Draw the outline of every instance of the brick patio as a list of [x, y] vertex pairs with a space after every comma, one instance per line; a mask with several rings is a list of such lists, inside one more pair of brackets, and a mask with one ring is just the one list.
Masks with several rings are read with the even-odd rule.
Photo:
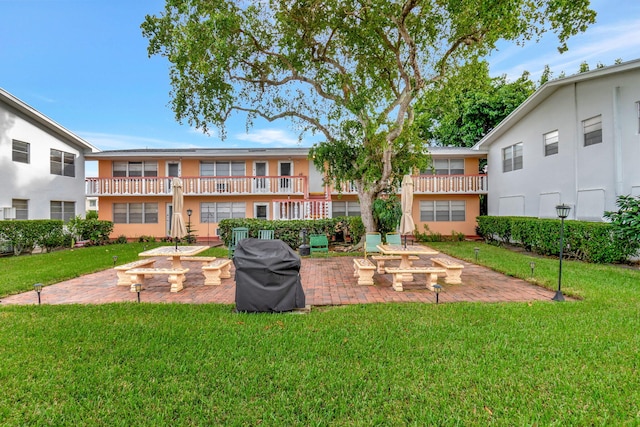
[[[302, 258], [301, 278], [307, 305], [316, 306], [397, 302], [412, 302], [435, 303], [435, 293], [425, 288], [425, 275], [415, 275], [414, 282], [403, 282], [404, 292], [397, 292], [392, 289], [392, 275], [374, 274], [374, 286], [358, 286], [353, 275], [353, 257], [331, 257], [327, 258]], [[441, 303], [466, 301], [495, 302], [550, 300], [554, 296], [554, 292], [521, 280], [506, 276], [468, 262], [455, 260], [464, 265], [462, 285], [447, 285], [440, 277], [439, 282], [443, 288], [439, 298]], [[45, 287], [41, 293], [42, 304], [99, 304], [137, 300], [137, 295], [126, 286], [116, 286], [116, 272], [110, 269]], [[221, 286], [205, 286], [199, 263], [189, 263], [190, 272], [186, 275], [185, 288], [179, 293], [170, 293], [166, 276], [157, 276], [145, 280], [145, 288], [141, 293], [142, 302], [167, 303], [187, 303], [194, 304], [211, 303], [234, 304], [235, 298], [234, 266], [230, 279], [222, 279]], [[37, 297], [34, 291], [2, 298], [0, 305], [37, 303]], [[431, 265], [428, 257], [422, 256], [414, 265]], [[156, 267], [168, 267], [170, 262], [159, 257]]]

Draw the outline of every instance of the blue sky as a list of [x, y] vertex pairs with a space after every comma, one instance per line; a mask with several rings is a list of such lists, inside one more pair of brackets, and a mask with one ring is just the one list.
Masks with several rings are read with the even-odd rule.
[[[247, 132], [242, 118], [229, 124], [227, 140], [221, 141], [216, 135], [206, 136], [188, 126], [177, 123], [169, 106], [168, 64], [164, 58], [146, 56], [147, 41], [141, 34], [140, 26], [146, 14], [157, 14], [163, 10], [164, 0], [0, 0], [0, 86], [60, 124], [101, 149], [209, 147], [215, 148], [268, 146], [273, 147], [298, 146], [298, 137], [286, 121], [271, 123], [259, 121]], [[516, 78], [526, 69], [536, 81], [546, 63], [556, 76], [563, 70], [567, 75], [577, 72], [580, 62], [587, 61], [593, 69], [598, 61], [610, 66], [618, 57], [627, 60], [640, 58], [640, 0], [594, 0], [591, 5], [598, 13], [597, 22], [585, 33], [570, 40], [568, 53], [558, 54], [555, 36], [546, 37], [538, 43], [530, 43], [524, 48], [506, 43], [489, 58], [492, 74]], [[310, 146], [313, 141], [305, 139], [301, 146]]]

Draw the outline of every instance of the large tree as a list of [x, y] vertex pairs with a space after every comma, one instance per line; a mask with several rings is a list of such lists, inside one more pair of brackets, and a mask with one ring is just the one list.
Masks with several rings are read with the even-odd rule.
[[536, 83], [529, 78], [529, 73], [525, 72], [516, 80], [508, 81], [506, 76], [490, 77], [489, 64], [485, 61], [471, 61], [434, 85], [432, 89], [423, 93], [417, 100], [415, 106], [416, 116], [415, 125], [421, 138], [434, 146], [454, 146], [471, 147], [505, 118], [532, 94], [536, 88]]
[[368, 231], [376, 228], [371, 212], [372, 202], [414, 166], [423, 166], [425, 150], [413, 124], [413, 105], [417, 95], [465, 61], [488, 54], [499, 40], [529, 41], [548, 31], [556, 32], [562, 50], [568, 38], [584, 29], [596, 19], [588, 0], [431, 0], [313, 0], [301, 1], [285, 0], [241, 1], [219, 0], [168, 0], [164, 12], [156, 16], [147, 16], [142, 26], [144, 35], [149, 39], [149, 55], [165, 55], [171, 64], [172, 106], [179, 121], [185, 120], [206, 132], [211, 125], [219, 128], [224, 136], [224, 124], [234, 112], [246, 112], [249, 126], [257, 116], [270, 120], [289, 118], [302, 130], [320, 133], [325, 141], [312, 149], [315, 164], [327, 167], [327, 178], [336, 186], [352, 180], [360, 198], [363, 223]]

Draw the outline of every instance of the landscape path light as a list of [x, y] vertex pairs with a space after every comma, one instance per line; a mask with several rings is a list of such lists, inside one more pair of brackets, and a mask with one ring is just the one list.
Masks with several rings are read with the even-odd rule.
[[441, 292], [442, 288], [442, 286], [438, 284], [433, 285], [433, 287], [436, 294], [436, 304], [439, 304], [439, 293]]
[[536, 262], [530, 262], [531, 275], [532, 279], [534, 277], [535, 263]]
[[115, 255], [112, 257], [113, 261], [113, 266], [115, 267], [118, 257], [118, 256]]
[[38, 305], [42, 304], [41, 303], [41, 293], [43, 286], [41, 283], [37, 283], [33, 285], [38, 297]]
[[563, 248], [564, 244], [563, 240], [564, 236], [564, 219], [568, 217], [570, 210], [570, 206], [563, 203], [563, 204], [556, 206], [556, 211], [558, 216], [561, 220], [560, 240], [559, 259], [558, 288], [555, 295], [551, 300], [560, 302], [565, 300], [561, 290], [562, 272]]
[[140, 297], [140, 293], [142, 288], [142, 284], [138, 283], [134, 284], [134, 286], [137, 295], [137, 300], [139, 304], [141, 302]]
[[479, 252], [480, 248], [476, 247], [474, 248], [475, 256], [475, 260], [477, 264], [478, 261]]

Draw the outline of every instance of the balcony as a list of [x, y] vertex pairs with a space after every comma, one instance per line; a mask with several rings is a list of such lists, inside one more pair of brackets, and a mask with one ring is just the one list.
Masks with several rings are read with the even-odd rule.
[[331, 202], [327, 200], [309, 199], [287, 200], [273, 200], [273, 213], [272, 218], [275, 220], [309, 220], [331, 218], [332, 207]]
[[[487, 194], [488, 190], [488, 180], [487, 175], [419, 175], [412, 176], [414, 184], [414, 194]], [[356, 194], [356, 190], [354, 184], [344, 184], [342, 188], [341, 194]], [[338, 194], [338, 190], [333, 190], [331, 194]], [[400, 189], [398, 189], [397, 193], [400, 193]]]
[[[201, 195], [205, 196], [252, 195], [294, 195], [307, 196], [307, 176], [263, 176], [259, 177], [251, 176], [217, 176], [215, 177], [181, 177], [183, 184], [183, 195], [188, 196]], [[85, 190], [86, 196], [170, 196], [172, 192], [171, 187], [172, 177], [111, 177], [107, 178], [85, 178]]]

